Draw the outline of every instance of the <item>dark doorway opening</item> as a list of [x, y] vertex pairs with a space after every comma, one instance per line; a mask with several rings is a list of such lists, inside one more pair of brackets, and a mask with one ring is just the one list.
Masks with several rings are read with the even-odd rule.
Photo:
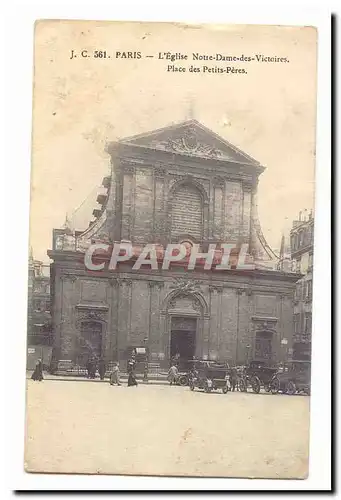
[[98, 322], [94, 321], [83, 321], [81, 325], [81, 333], [80, 337], [78, 341], [78, 349], [77, 364], [84, 367], [87, 363], [90, 358], [100, 358], [102, 353], [102, 324]]
[[176, 360], [179, 370], [187, 370], [191, 367], [189, 361], [192, 360], [195, 355], [196, 341], [197, 319], [188, 317], [173, 317], [171, 325], [170, 354], [171, 360]]
[[256, 336], [255, 345], [255, 360], [263, 361], [267, 362], [271, 362], [272, 358], [272, 332], [257, 332]]

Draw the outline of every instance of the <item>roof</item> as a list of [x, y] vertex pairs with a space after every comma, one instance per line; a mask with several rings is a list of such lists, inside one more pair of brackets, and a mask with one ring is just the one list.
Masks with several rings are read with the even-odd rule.
[[109, 152], [114, 145], [123, 145], [157, 150], [185, 155], [197, 156], [207, 158], [213, 158], [224, 161], [257, 167], [264, 171], [264, 169], [259, 162], [243, 151], [196, 120], [192, 119], [148, 132], [124, 138], [116, 142], [110, 143], [108, 147]]

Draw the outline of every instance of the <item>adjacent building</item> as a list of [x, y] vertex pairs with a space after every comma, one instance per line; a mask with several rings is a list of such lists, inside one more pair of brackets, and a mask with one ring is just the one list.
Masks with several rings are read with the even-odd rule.
[[50, 265], [34, 259], [31, 252], [29, 260], [28, 295], [28, 313], [27, 346], [28, 351], [27, 362], [27, 367], [31, 370], [38, 358], [42, 359], [45, 366], [49, 366], [52, 351], [53, 341], [50, 298]]
[[[264, 167], [257, 161], [195, 120], [182, 123], [108, 144], [107, 152], [111, 162], [111, 175], [103, 179], [103, 189], [98, 198], [98, 207], [93, 211], [94, 218], [85, 231], [74, 231], [67, 226], [53, 231], [53, 248], [47, 252], [53, 262], [51, 270], [52, 319], [55, 336], [53, 354], [54, 367], [67, 362], [83, 366], [90, 355], [102, 356], [108, 361], [117, 360], [124, 363], [133, 348], [147, 350], [149, 361], [166, 368], [174, 354], [187, 359], [197, 358], [225, 360], [233, 364], [255, 359], [271, 363], [283, 361], [294, 346], [293, 327], [293, 302], [296, 282], [300, 275], [276, 269], [278, 259], [263, 237], [257, 213], [257, 186]], [[210, 270], [197, 266], [193, 272], [175, 264], [168, 270], [146, 268], [134, 272], [131, 262], [122, 262], [116, 270], [88, 271], [84, 264], [84, 252], [94, 242], [116, 243], [125, 240], [136, 246], [155, 243], [165, 248], [168, 243], [199, 244], [204, 253], [211, 243], [229, 243], [237, 247], [247, 244], [256, 268], [249, 271], [234, 268], [226, 271]]]
[[301, 360], [311, 360], [312, 319], [313, 257], [314, 221], [312, 213], [304, 218], [300, 212], [299, 219], [293, 222], [293, 226], [290, 233], [292, 268], [295, 272], [299, 273], [304, 276], [297, 281], [294, 299], [294, 335], [293, 358]]

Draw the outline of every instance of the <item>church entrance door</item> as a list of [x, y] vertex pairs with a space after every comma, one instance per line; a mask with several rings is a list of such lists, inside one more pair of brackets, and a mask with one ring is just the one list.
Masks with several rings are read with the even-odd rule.
[[102, 353], [102, 325], [100, 322], [92, 321], [84, 321], [81, 325], [81, 335], [79, 341], [79, 346], [78, 350], [77, 363], [81, 366], [86, 366], [88, 360], [93, 357], [100, 358]]
[[179, 370], [186, 370], [190, 368], [190, 364], [189, 361], [192, 360], [195, 354], [196, 342], [197, 318], [187, 317], [173, 317], [171, 321], [170, 355], [171, 360], [176, 359], [179, 366]]
[[256, 336], [255, 345], [255, 360], [260, 361], [271, 362], [272, 358], [272, 333], [266, 332], [257, 332]]

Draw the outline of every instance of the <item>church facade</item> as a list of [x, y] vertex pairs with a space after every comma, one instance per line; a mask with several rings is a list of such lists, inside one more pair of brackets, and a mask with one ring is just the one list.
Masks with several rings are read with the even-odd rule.
[[[47, 252], [53, 262], [51, 267], [52, 317], [55, 339], [53, 357], [55, 364], [67, 360], [82, 366], [90, 354], [102, 356], [108, 361], [125, 361], [132, 349], [146, 348], [149, 360], [166, 368], [174, 355], [189, 359], [193, 358], [223, 360], [233, 364], [242, 364], [252, 359], [273, 363], [289, 359], [293, 345], [293, 297], [298, 274], [275, 270], [277, 259], [262, 235], [257, 213], [257, 189], [259, 178], [264, 169], [261, 164], [195, 120], [110, 143], [106, 148], [111, 160], [111, 175], [103, 179], [103, 193], [99, 194], [93, 220], [85, 231], [71, 231], [69, 227], [53, 230], [53, 248]], [[199, 244], [202, 252], [206, 252], [210, 244], [232, 244], [239, 248], [246, 243], [256, 269], [206, 270], [198, 265], [192, 272], [179, 265], [172, 266], [167, 270], [144, 267], [137, 271], [132, 270], [132, 262], [121, 262], [116, 270], [89, 271], [84, 264], [84, 254], [91, 244], [102, 242], [110, 245], [122, 241], [131, 242], [134, 247], [154, 243], [164, 248], [170, 243], [191, 245]]]

